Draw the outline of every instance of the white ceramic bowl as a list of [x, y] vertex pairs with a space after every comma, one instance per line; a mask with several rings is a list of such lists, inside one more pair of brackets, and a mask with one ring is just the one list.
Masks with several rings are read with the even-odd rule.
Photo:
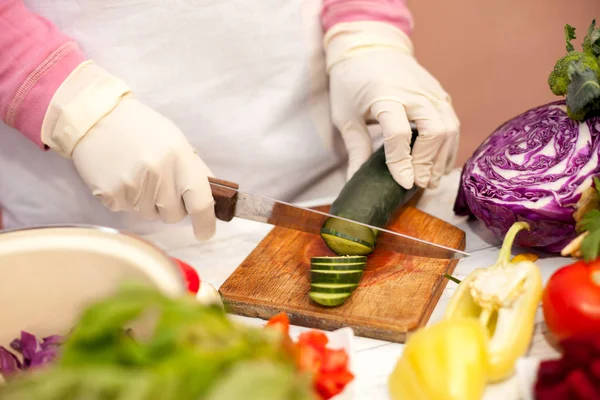
[[168, 295], [183, 295], [187, 289], [183, 276], [174, 260], [157, 247], [135, 236], [107, 228], [84, 226], [51, 226], [45, 227], [0, 232], [0, 345], [6, 346], [24, 330], [41, 337], [54, 334], [66, 334], [77, 320], [83, 308], [100, 297], [110, 294], [123, 282], [132, 279], [152, 284]]

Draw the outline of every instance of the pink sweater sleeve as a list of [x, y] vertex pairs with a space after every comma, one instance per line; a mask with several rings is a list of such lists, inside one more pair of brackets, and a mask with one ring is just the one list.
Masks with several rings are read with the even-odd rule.
[[42, 122], [50, 101], [60, 85], [75, 68], [86, 59], [75, 42], [58, 30], [52, 23], [28, 10], [21, 0], [0, 0], [0, 118], [8, 125], [15, 128], [39, 146], [43, 147], [40, 139]]
[[344, 22], [367, 21], [379, 21], [388, 23], [395, 26], [407, 34], [412, 33], [413, 23], [412, 15], [408, 9], [405, 0], [323, 0], [322, 21], [325, 32], [338, 23]]

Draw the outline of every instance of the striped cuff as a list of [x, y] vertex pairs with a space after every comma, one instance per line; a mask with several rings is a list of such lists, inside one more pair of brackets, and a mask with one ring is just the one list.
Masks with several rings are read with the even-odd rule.
[[67, 42], [49, 55], [40, 65], [33, 70], [21, 85], [8, 105], [4, 119], [5, 123], [21, 132], [39, 146], [43, 146], [40, 136], [41, 128], [44, 116], [52, 97], [62, 83], [75, 68], [85, 60], [84, 56], [74, 42]]

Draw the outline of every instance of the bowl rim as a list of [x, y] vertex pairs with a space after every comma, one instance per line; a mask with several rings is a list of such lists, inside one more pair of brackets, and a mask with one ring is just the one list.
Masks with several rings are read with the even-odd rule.
[[168, 254], [168, 252], [164, 250], [151, 241], [136, 234], [130, 231], [106, 226], [93, 224], [45, 224], [41, 225], [35, 225], [18, 228], [0, 229], [0, 237], [7, 234], [36, 230], [41, 231], [51, 229], [65, 229], [70, 228], [99, 231], [105, 233], [113, 235], [116, 237], [122, 235], [144, 244], [152, 248], [165, 258], [168, 262], [173, 273], [177, 275], [183, 287], [186, 287], [185, 277], [183, 275], [179, 267], [175, 258]]

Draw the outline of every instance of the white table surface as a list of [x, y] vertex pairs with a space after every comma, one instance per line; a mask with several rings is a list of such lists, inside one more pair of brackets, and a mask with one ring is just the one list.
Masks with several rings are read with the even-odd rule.
[[[188, 226], [173, 226], [162, 232], [144, 236], [173, 256], [188, 262], [197, 269], [202, 279], [218, 288], [271, 229], [270, 225], [235, 219], [228, 223], [218, 223], [216, 236], [206, 242], [196, 242]], [[425, 191], [417, 207], [464, 230], [466, 234], [466, 250], [472, 256], [459, 261], [453, 275], [462, 280], [474, 268], [492, 265], [497, 258], [500, 240], [495, 238], [478, 222], [469, 221], [464, 217], [455, 216], [452, 210], [459, 179], [459, 170], [455, 170], [443, 179], [439, 189]], [[403, 345], [360, 337], [356, 337], [354, 343], [354, 370], [356, 377], [354, 388], [354, 400], [388, 400], [387, 380], [402, 352]], [[544, 337], [545, 328], [540, 308], [531, 347], [527, 354], [518, 364], [518, 371], [513, 378], [501, 384], [487, 386], [485, 400], [498, 399], [506, 400], [531, 399], [527, 393], [535, 378], [536, 365], [539, 359], [554, 358], [557, 354]], [[541, 254], [541, 258], [536, 262], [540, 267], [545, 282], [556, 269], [569, 263], [569, 259]], [[429, 324], [439, 320], [456, 286], [453, 282], [448, 282], [440, 300], [430, 319]], [[266, 321], [253, 318], [235, 317], [246, 323], [261, 325]], [[532, 250], [515, 248], [513, 254], [530, 252]], [[306, 329], [301, 327], [291, 327], [296, 332]], [[322, 199], [315, 204], [322, 204], [329, 199]]]

